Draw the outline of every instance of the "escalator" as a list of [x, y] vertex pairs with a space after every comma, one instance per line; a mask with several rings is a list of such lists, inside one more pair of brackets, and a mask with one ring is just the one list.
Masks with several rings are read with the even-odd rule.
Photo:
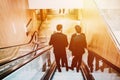
[[[35, 52], [33, 51], [27, 55], [22, 56], [22, 57], [12, 61], [8, 63], [4, 64], [0, 66], [1, 70], [0, 68], [1, 72], [0, 70], [0, 79], [3, 80], [39, 80], [41, 76], [45, 73], [46, 69], [50, 66], [49, 63], [50, 65], [49, 58], [49, 50], [52, 48], [49, 46], [46, 47], [36, 51], [38, 52], [35, 56], [33, 55], [29, 55]], [[8, 68], [3, 67], [5, 66]]]
[[[79, 74], [78, 72], [75, 71], [77, 70], [70, 70], [69, 68], [69, 71], [66, 71], [65, 67], [62, 67], [62, 72], [58, 72], [58, 70], [56, 68], [56, 64], [54, 63], [50, 69], [50, 70], [46, 72], [42, 78], [39, 80], [120, 80], [120, 73], [118, 69], [118, 68], [115, 67], [115, 65], [113, 65], [109, 62], [108, 62], [102, 58], [100, 56], [99, 59], [101, 59], [99, 63], [100, 63], [99, 68], [97, 69], [95, 69], [91, 72], [91, 70], [89, 66], [85, 64], [87, 63], [83, 61], [85, 60], [83, 60], [80, 70]], [[96, 67], [95, 61], [94, 60], [93, 67], [94, 68]]]
[[94, 80], [94, 79], [90, 73], [89, 74], [89, 70], [86, 74], [85, 70], [86, 68], [87, 70], [87, 66], [85, 69], [85, 64], [83, 62], [79, 72], [76, 72], [76, 70], [70, 70], [70, 68], [67, 72], [66, 69], [67, 68], [63, 67], [61, 68], [62, 72], [58, 72], [57, 68], [56, 70], [56, 65], [54, 61], [54, 63], [50, 69], [50, 70], [45, 73], [47, 74], [43, 74], [45, 75], [39, 80]]
[[[43, 80], [55, 80], [60, 79], [60, 76], [63, 76], [62, 79], [69, 79], [71, 76], [71, 80], [76, 79], [88, 80], [84, 78], [86, 77], [83, 77], [83, 75], [84, 75], [82, 70], [78, 73], [75, 71], [70, 70], [67, 72], [66, 72], [64, 67], [63, 66], [62, 71], [64, 72], [60, 73], [56, 70], [56, 65], [54, 60], [53, 53], [50, 51], [52, 51], [52, 47], [51, 46], [47, 46], [43, 48], [39, 48], [27, 54], [21, 56], [5, 63], [3, 64], [1, 64], [0, 69], [0, 79], [3, 80], [41, 80], [39, 79]], [[37, 54], [35, 55], [31, 55], [34, 54], [36, 52]], [[73, 76], [74, 74], [74, 78]], [[51, 79], [50, 78], [51, 76]]]
[[[53, 76], [52, 79], [50, 79], [50, 80], [84, 80], [84, 78], [83, 76], [81, 70], [79, 71], [79, 73], [74, 70], [73, 72], [72, 70], [66, 71], [65, 68], [62, 68], [62, 72], [58, 72], [57, 69], [55, 69], [55, 72]], [[49, 80], [49, 79], [48, 80]]]
[[[107, 72], [108, 67], [104, 67], [105, 71], [100, 71], [100, 69], [96, 71], [95, 69], [93, 72], [90, 72], [90, 70], [88, 66], [84, 61], [83, 59], [83, 61], [79, 72], [76, 72], [76, 70], [73, 70], [73, 71], [69, 69], [69, 71], [66, 71], [64, 67], [62, 68], [62, 72], [58, 72], [56, 68], [56, 64], [53, 58], [52, 48], [51, 46], [48, 46], [39, 50], [37, 50], [38, 53], [34, 56], [28, 57], [30, 56], [23, 57], [20, 59], [18, 59], [14, 61], [11, 61], [8, 65], [10, 66], [6, 66], [6, 64], [0, 66], [0, 67], [3, 66], [10, 67], [6, 69], [8, 70], [4, 70], [0, 72], [0, 79], [3, 80], [69, 80], [67, 79], [72, 80], [107, 80], [105, 79], [114, 80], [120, 80], [120, 73], [115, 70], [113, 66], [112, 68], [109, 64], [109, 68], [111, 68], [111, 72]], [[13, 63], [19, 63], [17, 64], [12, 66]], [[105, 60], [101, 58], [104, 62], [105, 62]], [[49, 59], [49, 58], [51, 58], [50, 62]]]
[[[57, 67], [55, 60], [51, 66], [47, 72], [46, 70], [46, 72], [40, 80], [94, 80], [94, 78], [91, 73], [88, 67], [84, 61], [83, 60], [79, 69], [79, 72], [76, 71], [76, 67], [74, 70], [71, 70], [70, 67], [68, 71], [66, 71], [66, 67], [61, 67], [61, 71], [63, 72], [59, 72], [57, 68]], [[71, 53], [68, 49], [67, 52], [68, 66], [70, 66], [71, 65], [72, 59], [71, 60], [72, 56]]]
[[[51, 80], [85, 80], [81, 70], [78, 72], [76, 72], [76, 70], [71, 71], [73, 70], [66, 71], [65, 68], [62, 68], [62, 72], [61, 73], [56, 70], [54, 75]], [[91, 78], [91, 80], [92, 80], [92, 79]]]
[[[47, 67], [49, 67], [51, 63], [49, 58], [51, 57], [49, 55], [51, 47], [47, 45], [46, 44], [45, 40], [47, 39], [43, 37], [40, 37], [39, 35], [39, 46], [36, 48], [32, 42], [33, 42], [36, 31], [31, 38], [31, 40], [27, 43], [19, 45], [11, 46], [3, 48], [0, 48], [0, 51], [4, 52], [5, 54], [8, 53], [10, 54], [10, 52], [15, 55], [11, 55], [7, 56], [6, 54], [6, 59], [4, 55], [2, 55], [1, 56], [0, 63], [0, 80], [19, 80], [17, 79], [23, 80], [23, 78], [27, 78], [23, 75], [25, 74], [28, 75], [27, 79], [29, 80], [28, 78], [32, 75], [38, 72], [39, 69], [40, 71], [40, 73], [37, 73], [42, 75], [45, 71]], [[46, 68], [46, 63], [48, 63], [48, 65]], [[5, 58], [3, 59], [2, 60], [2, 56]], [[32, 72], [34, 73], [31, 73]]]
[[[88, 64], [89, 70], [91, 71], [91, 75], [93, 76], [95, 80], [120, 80], [120, 68], [119, 68], [115, 65], [114, 65], [109, 61], [108, 61], [102, 57], [95, 53], [91, 51], [93, 53], [90, 53], [89, 55], [88, 61], [89, 59]], [[92, 63], [90, 60], [92, 60], [93, 59]], [[90, 55], [91, 54], [91, 57]]]
[[[41, 38], [41, 43], [43, 43], [43, 45], [41, 44], [37, 49], [31, 50], [32, 49], [28, 50], [27, 48], [28, 52], [25, 51], [23, 54], [13, 58], [10, 60], [6, 61], [2, 63], [0, 63], [0, 79], [3, 80], [62, 80], [82, 80], [120, 80], [120, 69], [102, 57], [98, 55], [95, 53], [93, 53], [94, 56], [99, 58], [100, 59], [99, 64], [100, 62], [99, 68], [98, 70], [94, 70], [91, 72], [90, 66], [87, 65], [87, 59], [88, 53], [86, 52], [83, 56], [83, 61], [81, 66], [80, 71], [78, 74], [75, 69], [74, 71], [73, 71], [69, 69], [69, 71], [65, 71], [65, 69], [63, 66], [61, 74], [57, 71], [55, 62], [54, 61], [54, 55], [52, 51], [53, 48], [50, 46], [45, 45], [42, 39], [44, 38]], [[68, 58], [68, 62], [70, 65], [70, 59], [69, 59], [71, 55], [70, 54], [69, 50], [67, 50]], [[93, 61], [94, 69], [96, 66], [95, 60]], [[29, 46], [27, 45], [29, 44], [23, 46], [19, 46], [24, 49], [25, 48], [26, 50], [25, 46]], [[36, 55], [33, 54], [37, 53], [36, 54]]]

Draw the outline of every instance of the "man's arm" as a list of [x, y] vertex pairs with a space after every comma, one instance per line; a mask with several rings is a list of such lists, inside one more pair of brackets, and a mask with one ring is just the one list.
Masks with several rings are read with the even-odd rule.
[[53, 43], [53, 35], [51, 35], [49, 43], [49, 45], [52, 45]]
[[73, 39], [75, 35], [76, 34], [72, 35], [69, 46], [69, 50], [71, 50], [72, 52], [73, 48]]
[[68, 45], [68, 40], [66, 35], [65, 37], [65, 44], [66, 42], [65, 47], [69, 46]]

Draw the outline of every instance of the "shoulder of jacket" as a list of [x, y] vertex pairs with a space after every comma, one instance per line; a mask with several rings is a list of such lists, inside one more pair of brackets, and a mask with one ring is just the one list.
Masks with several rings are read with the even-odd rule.
[[61, 35], [66, 36], [68, 36], [66, 34], [62, 33], [61, 34]]
[[72, 37], [76, 36], [76, 33], [75, 33], [71, 35], [74, 36]]
[[81, 35], [85, 36], [85, 33], [81, 33]]
[[86, 34], [84, 33], [80, 33], [84, 35]]

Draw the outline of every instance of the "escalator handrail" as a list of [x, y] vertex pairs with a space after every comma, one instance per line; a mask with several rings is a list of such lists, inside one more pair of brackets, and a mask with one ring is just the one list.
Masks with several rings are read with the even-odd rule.
[[93, 51], [92, 52], [93, 56], [97, 57], [102, 60], [104, 61], [102, 62], [104, 62], [108, 65], [119, 73], [120, 73], [120, 68], [115, 65], [109, 61], [99, 55]]
[[82, 61], [81, 68], [81, 70], [84, 80], [95, 80], [91, 73], [89, 69], [85, 63], [86, 62]]
[[28, 27], [32, 20], [32, 19], [31, 17], [26, 26], [27, 27]]
[[[36, 35], [34, 34], [38, 31], [35, 31], [31, 37], [31, 38], [27, 43], [15, 45], [12, 46], [2, 47], [0, 49], [4, 49], [14, 47], [21, 46], [25, 45], [30, 44], [33, 39], [33, 37]], [[32, 19], [31, 17], [26, 26], [27, 27], [28, 27], [32, 20]]]
[[[4, 78], [15, 71], [22, 67], [26, 64], [30, 62], [38, 57], [43, 54], [47, 51], [51, 49], [53, 47], [49, 46], [50, 47], [36, 55], [31, 59], [27, 61], [24, 61], [24, 62], [13, 67], [8, 69], [7, 71], [0, 75], [0, 79], [3, 79]], [[34, 50], [33, 52], [35, 52]], [[32, 53], [32, 52], [31, 51], [31, 53]]]
[[6, 64], [19, 59], [28, 55], [33, 53], [34, 52], [43, 48], [47, 47], [49, 45], [45, 45], [45, 46], [39, 48], [28, 53], [18, 57], [11, 60], [0, 63], [0, 66], [2, 66]]
[[[111, 39], [113, 39], [114, 43], [117, 45], [118, 44], [118, 46], [116, 46], [117, 48], [120, 49], [120, 44], [116, 37], [115, 37], [115, 34], [113, 32], [109, 24], [107, 22], [102, 14], [100, 16], [102, 17], [108, 27], [107, 29], [109, 29], [109, 32], [110, 32], [110, 37], [111, 37]], [[114, 69], [118, 72], [120, 73], [120, 67], [118, 67], [110, 62], [111, 62], [100, 56], [100, 55], [97, 54], [98, 54], [92, 51], [93, 52], [93, 55], [101, 59], [102, 60], [108, 65]], [[97, 3], [95, 2], [95, 0], [93, 0], [96, 6], [96, 8], [98, 9], [99, 13], [101, 13], [100, 11], [101, 11], [100, 8], [98, 8]], [[109, 34], [109, 33], [108, 33]], [[114, 36], [114, 37], [113, 36]], [[119, 46], [119, 47], [118, 46]]]
[[[113, 40], [116, 44], [117, 45], [118, 43], [119, 47], [120, 47], [120, 44], [112, 30], [110, 26], [105, 19], [103, 15], [101, 15], [101, 16], [107, 25], [109, 30], [111, 34], [110, 35]], [[98, 7], [96, 2], [95, 1], [95, 0], [94, 1], [94, 2], [96, 6], [99, 11], [99, 13], [101, 13], [100, 10], [101, 11]], [[118, 48], [117, 46], [118, 49], [120, 49], [120, 48]], [[113, 36], [115, 37], [112, 37]]]
[[54, 60], [52, 64], [50, 67], [45, 73], [40, 80], [51, 80], [56, 70], [56, 64]]
[[[105, 22], [105, 21], [108, 27], [109, 27], [108, 29], [109, 29], [109, 31], [111, 33], [110, 36], [113, 40], [116, 45], [118, 44], [118, 46], [116, 46], [117, 48], [120, 49], [120, 44], [119, 41], [117, 39], [109, 24], [107, 23], [107, 21], [104, 19]], [[119, 47], [118, 46], [119, 46]]]
[[27, 43], [15, 45], [12, 46], [2, 47], [0, 49], [3, 49], [15, 47], [27, 45], [31, 43], [35, 35], [35, 33], [38, 31], [35, 31], [32, 36], [31, 38]]

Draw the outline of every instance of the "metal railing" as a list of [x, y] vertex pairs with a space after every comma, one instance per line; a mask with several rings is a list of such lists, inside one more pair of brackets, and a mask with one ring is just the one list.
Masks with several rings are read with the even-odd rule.
[[[2, 79], [6, 77], [7, 76], [20, 68], [30, 62], [38, 57], [43, 54], [47, 51], [51, 49], [53, 47], [49, 46], [45, 46], [47, 47], [44, 47], [44, 51], [43, 48], [40, 48], [33, 51], [25, 55], [21, 56], [20, 57], [6, 63], [2, 64], [3, 67], [5, 65], [8, 64], [11, 66], [9, 68], [0, 72], [0, 79]], [[41, 52], [39, 53], [34, 56], [34, 54], [32, 54], [36, 51], [37, 51]], [[17, 64], [12, 64], [15, 63]], [[14, 63], [11, 63], [12, 62]]]

